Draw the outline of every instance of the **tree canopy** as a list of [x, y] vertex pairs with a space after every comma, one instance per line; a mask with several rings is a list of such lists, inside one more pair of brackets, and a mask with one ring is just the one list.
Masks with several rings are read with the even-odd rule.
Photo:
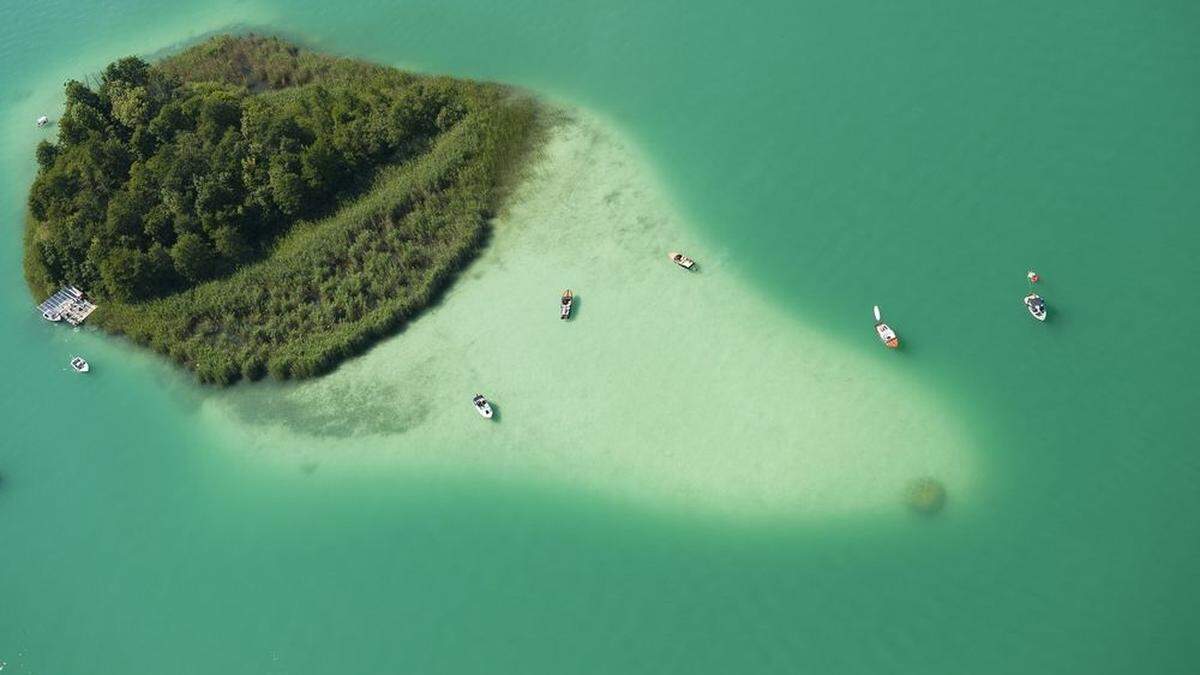
[[133, 56], [110, 63], [93, 85], [69, 80], [56, 142], [43, 141], [36, 150], [39, 171], [29, 193], [30, 227], [26, 237], [26, 276], [36, 293], [64, 284], [76, 285], [102, 301], [97, 322], [175, 357], [208, 381], [225, 382], [270, 371], [280, 377], [314, 375], [378, 338], [423, 307], [455, 268], [468, 260], [499, 200], [498, 183], [522, 155], [533, 127], [533, 102], [499, 86], [415, 75], [375, 65], [307, 52], [274, 38], [221, 36], [153, 65]]
[[[310, 77], [311, 82], [254, 92], [254, 83], [244, 78], [193, 81], [179, 74], [187, 69], [153, 66], [134, 56], [109, 64], [95, 88], [74, 80], [66, 83], [66, 109], [58, 123], [58, 143], [43, 143], [36, 151], [40, 169], [29, 196], [30, 212], [44, 228], [35, 251], [51, 280], [76, 284], [101, 298], [136, 300], [160, 296], [233, 271], [241, 264], [262, 256], [272, 241], [297, 220], [325, 215], [344, 199], [360, 192], [380, 165], [405, 161], [461, 116], [460, 89], [452, 81], [415, 77], [371, 67], [357, 77]], [[277, 41], [264, 41], [270, 56], [299, 53]]]

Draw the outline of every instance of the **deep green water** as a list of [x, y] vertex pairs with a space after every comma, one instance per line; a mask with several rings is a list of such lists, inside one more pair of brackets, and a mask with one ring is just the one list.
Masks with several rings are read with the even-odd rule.
[[[1185, 2], [930, 2], [894, 3], [526, 2], [203, 3], [7, 2], [0, 6], [0, 373], [0, 658], [13, 673], [728, 673], [1192, 673], [1198, 669], [1194, 635], [1200, 619], [1200, 461], [1195, 454], [1197, 289], [1200, 285], [1200, 6]], [[699, 243], [775, 307], [834, 339], [854, 357], [895, 369], [950, 404], [938, 411], [971, 432], [972, 493], [953, 493], [945, 514], [928, 521], [895, 512], [760, 519], [690, 514], [596, 494], [568, 481], [502, 480], [467, 471], [257, 461], [278, 448], [242, 442], [203, 413], [212, 396], [157, 359], [87, 331], [74, 334], [36, 319], [20, 273], [20, 228], [39, 114], [55, 112], [61, 85], [129, 52], [151, 54], [232, 24], [270, 28], [319, 48], [423, 70], [512, 82], [600, 113], [639, 146]], [[882, 355], [870, 334], [869, 306], [880, 302], [906, 339], [903, 353]], [[1029, 266], [1041, 271], [1052, 319], [1036, 326], [1018, 304]], [[758, 428], [789, 424], [786, 412], [747, 421], [746, 445], [729, 451], [757, 457]], [[66, 359], [82, 350], [98, 367], [87, 379], [66, 373]], [[579, 329], [605, 306], [583, 295]], [[519, 430], [521, 407], [513, 403], [504, 422]]]

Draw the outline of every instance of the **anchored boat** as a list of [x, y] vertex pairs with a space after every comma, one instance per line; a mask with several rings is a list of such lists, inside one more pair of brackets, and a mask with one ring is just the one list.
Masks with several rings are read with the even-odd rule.
[[573, 300], [572, 290], [568, 289], [562, 294], [560, 309], [560, 318], [564, 320], [568, 319], [570, 316]]
[[493, 417], [493, 411], [487, 399], [481, 394], [476, 394], [473, 399], [473, 405], [477, 412], [483, 417], [489, 419]]
[[44, 127], [49, 121], [47, 116], [43, 115], [38, 118], [36, 124], [37, 122], [37, 127]]
[[1047, 308], [1044, 300], [1038, 294], [1030, 293], [1023, 298], [1023, 302], [1032, 316], [1039, 321], [1045, 321], [1047, 314]]
[[677, 252], [669, 252], [669, 257], [674, 263], [683, 268], [689, 270], [693, 269], [695, 265], [695, 261], [689, 257]]
[[79, 356], [76, 356], [71, 359], [70, 364], [75, 371], [79, 373], [85, 373], [89, 372], [90, 366], [86, 360]]
[[895, 349], [899, 347], [899, 340], [897, 335], [890, 326], [881, 320], [881, 312], [878, 306], [874, 306], [875, 329], [878, 337], [887, 348]]

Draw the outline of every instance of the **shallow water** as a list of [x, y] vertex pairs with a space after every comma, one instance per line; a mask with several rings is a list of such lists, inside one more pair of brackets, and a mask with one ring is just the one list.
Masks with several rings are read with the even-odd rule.
[[[0, 660], [8, 673], [297, 672], [1193, 672], [1198, 471], [1186, 415], [1198, 403], [1188, 381], [1197, 364], [1187, 342], [1200, 326], [1187, 294], [1197, 283], [1200, 10], [1180, 2], [1149, 9], [1118, 3], [926, 3], [913, 7], [860, 0], [831, 8], [812, 3], [574, 3], [256, 3], [53, 2], [0, 8], [0, 192], [7, 229], [0, 242], [0, 363], [9, 384], [0, 393]], [[417, 69], [513, 82], [585, 111], [562, 123], [497, 227], [492, 245], [434, 311], [370, 353], [318, 382], [205, 390], [156, 357], [90, 331], [70, 332], [37, 320], [19, 275], [21, 205], [32, 173], [33, 118], [56, 110], [60, 84], [129, 52], [151, 54], [228, 25], [266, 26], [318, 47]], [[913, 518], [900, 501], [905, 483], [926, 474], [946, 482], [950, 502], [936, 519]], [[1038, 326], [1019, 307], [1027, 267], [1039, 269], [1052, 317]], [[905, 340], [901, 353], [884, 353], [871, 336], [869, 307], [878, 302]], [[499, 419], [484, 425], [466, 403], [476, 389], [496, 399]], [[553, 318], [563, 286], [580, 297], [573, 321]], [[690, 277], [664, 259], [677, 246], [701, 260]], [[83, 352], [97, 368], [86, 378], [67, 374], [68, 356]]]
[[[234, 433], [230, 447], [252, 446], [278, 462], [364, 461], [380, 467], [403, 463], [547, 480], [661, 508], [795, 520], [853, 513], [891, 514], [908, 481], [934, 474], [969, 506], [982, 458], [949, 402], [924, 389], [910, 371], [887, 362], [889, 354], [858, 354], [762, 300], [737, 277], [726, 251], [697, 242], [688, 249], [705, 261], [690, 274], [667, 262], [667, 250], [697, 237], [681, 227], [635, 153], [599, 121], [576, 113], [556, 124], [508, 211], [497, 220], [493, 244], [438, 308], [395, 339], [323, 379], [294, 386], [243, 386], [210, 398], [204, 407], [210, 427]], [[485, 425], [464, 402], [475, 389], [485, 389], [498, 415]], [[577, 299], [570, 321], [554, 321], [562, 287], [571, 287]]]

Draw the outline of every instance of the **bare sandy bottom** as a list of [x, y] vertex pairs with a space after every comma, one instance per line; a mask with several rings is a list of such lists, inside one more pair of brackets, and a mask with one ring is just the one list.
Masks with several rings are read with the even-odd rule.
[[[323, 379], [298, 385], [243, 385], [205, 399], [200, 414], [239, 451], [288, 465], [317, 463], [416, 473], [427, 470], [481, 472], [499, 478], [536, 479], [650, 505], [743, 514], [817, 516], [898, 511], [907, 481], [926, 474], [943, 481], [957, 507], [969, 500], [980, 457], [950, 405], [869, 354], [850, 350], [773, 306], [739, 277], [733, 261], [682, 224], [644, 162], [617, 134], [596, 119], [573, 114], [555, 129], [532, 174], [498, 222], [491, 245], [438, 306], [402, 333]], [[496, 402], [497, 419], [485, 422], [470, 406], [471, 396], [478, 390]], [[558, 320], [558, 295], [567, 287], [577, 294], [576, 316], [567, 322]], [[667, 261], [667, 250], [683, 250], [700, 261], [700, 272], [687, 273]]]

